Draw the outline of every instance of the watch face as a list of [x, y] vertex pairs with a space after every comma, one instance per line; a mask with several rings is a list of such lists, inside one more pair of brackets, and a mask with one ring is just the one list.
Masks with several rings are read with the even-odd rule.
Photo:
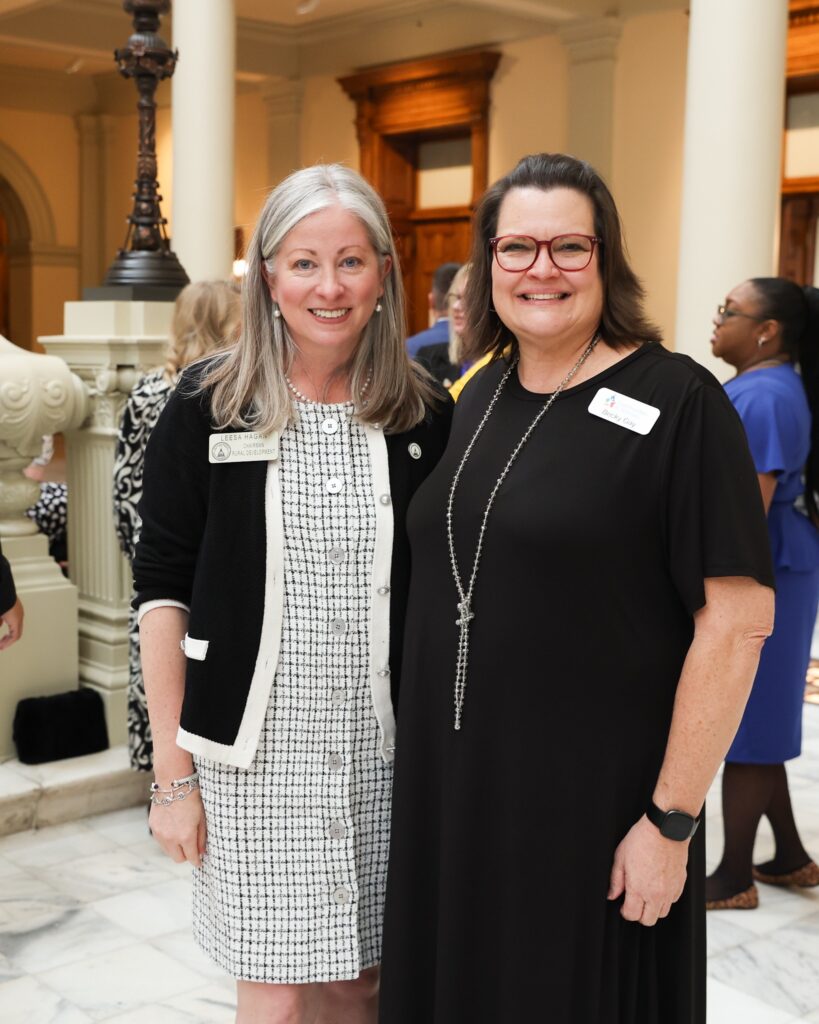
[[680, 841], [686, 840], [693, 835], [696, 825], [696, 819], [684, 812], [672, 810], [667, 813], [660, 830], [662, 835], [670, 839]]

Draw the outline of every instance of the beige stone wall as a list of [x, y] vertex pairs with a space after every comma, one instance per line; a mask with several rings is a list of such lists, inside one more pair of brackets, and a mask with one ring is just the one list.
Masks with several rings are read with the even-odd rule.
[[317, 75], [305, 78], [302, 105], [301, 130], [301, 152], [302, 164], [306, 166], [321, 162], [341, 162], [355, 169], [359, 169], [359, 156], [355, 125], [355, 105], [338, 84], [335, 76]]
[[565, 50], [556, 35], [546, 35], [522, 42], [510, 43], [500, 46], [503, 56], [492, 83], [489, 140], [489, 181], [494, 181], [510, 170], [521, 157], [529, 153], [541, 151], [562, 151], [566, 145], [568, 130], [568, 62]]
[[686, 59], [688, 20], [682, 11], [638, 16], [626, 21], [620, 42], [615, 82], [613, 179], [610, 184], [623, 219], [631, 261], [646, 288], [648, 312], [661, 328], [667, 345], [674, 348], [677, 271], [679, 245]]
[[[67, 115], [0, 108], [0, 143], [15, 165], [9, 180], [30, 224], [31, 258], [19, 251], [10, 258], [10, 332], [15, 343], [27, 348], [37, 348], [35, 337], [61, 329], [63, 302], [78, 298], [79, 276], [77, 253], [78, 237], [78, 203], [79, 145], [73, 117]], [[0, 177], [7, 170], [0, 161]], [[32, 201], [35, 193], [37, 210], [33, 209]]]
[[78, 242], [78, 215], [77, 202], [79, 175], [79, 145], [74, 120], [71, 116], [13, 109], [0, 108], [0, 140], [14, 151], [38, 180], [48, 199], [56, 228], [56, 243], [66, 246], [76, 246]]
[[236, 103], [235, 172], [235, 225], [243, 229], [245, 242], [249, 241], [256, 219], [272, 183], [268, 181], [267, 162], [267, 114], [263, 100], [258, 93], [251, 92], [237, 95]]

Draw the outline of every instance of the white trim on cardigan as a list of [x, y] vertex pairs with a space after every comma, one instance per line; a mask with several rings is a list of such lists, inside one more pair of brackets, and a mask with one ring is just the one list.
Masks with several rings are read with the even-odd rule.
[[390, 583], [394, 528], [394, 518], [391, 495], [387, 443], [382, 429], [372, 425], [363, 425], [369, 447], [375, 508], [376, 534], [371, 580], [369, 673], [373, 704], [381, 735], [380, 753], [386, 762], [393, 761], [395, 746], [395, 718], [391, 695], [389, 656], [390, 616]]
[[159, 607], [175, 607], [189, 613], [190, 609], [186, 604], [172, 599], [155, 599], [143, 603], [139, 608], [137, 614], [137, 623], [140, 624], [147, 613]]

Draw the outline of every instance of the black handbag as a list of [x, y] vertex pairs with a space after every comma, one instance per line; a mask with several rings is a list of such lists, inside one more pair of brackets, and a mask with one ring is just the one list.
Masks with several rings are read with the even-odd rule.
[[109, 744], [102, 697], [95, 689], [81, 688], [70, 692], [47, 696], [25, 698], [18, 702], [13, 723], [13, 738], [20, 762], [27, 764], [39, 764], [102, 751], [108, 748]]

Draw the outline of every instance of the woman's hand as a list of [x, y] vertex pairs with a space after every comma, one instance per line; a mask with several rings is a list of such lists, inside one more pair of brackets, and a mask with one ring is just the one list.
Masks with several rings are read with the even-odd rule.
[[673, 903], [680, 899], [686, 880], [689, 841], [681, 842], [664, 838], [657, 828], [643, 815], [630, 830], [615, 851], [608, 896], [608, 900], [614, 900], [625, 894], [621, 914], [626, 920], [638, 922], [646, 926], [653, 926], [659, 919], [667, 916]]
[[13, 606], [0, 616], [0, 624], [5, 624], [7, 627], [7, 631], [0, 639], [0, 650], [4, 650], [22, 637], [24, 614], [23, 605], [18, 598]]
[[195, 789], [182, 800], [176, 800], [167, 805], [152, 804], [149, 819], [149, 825], [153, 835], [164, 851], [176, 862], [180, 863], [187, 860], [195, 867], [200, 868], [206, 847], [206, 824], [204, 808], [199, 790]]

